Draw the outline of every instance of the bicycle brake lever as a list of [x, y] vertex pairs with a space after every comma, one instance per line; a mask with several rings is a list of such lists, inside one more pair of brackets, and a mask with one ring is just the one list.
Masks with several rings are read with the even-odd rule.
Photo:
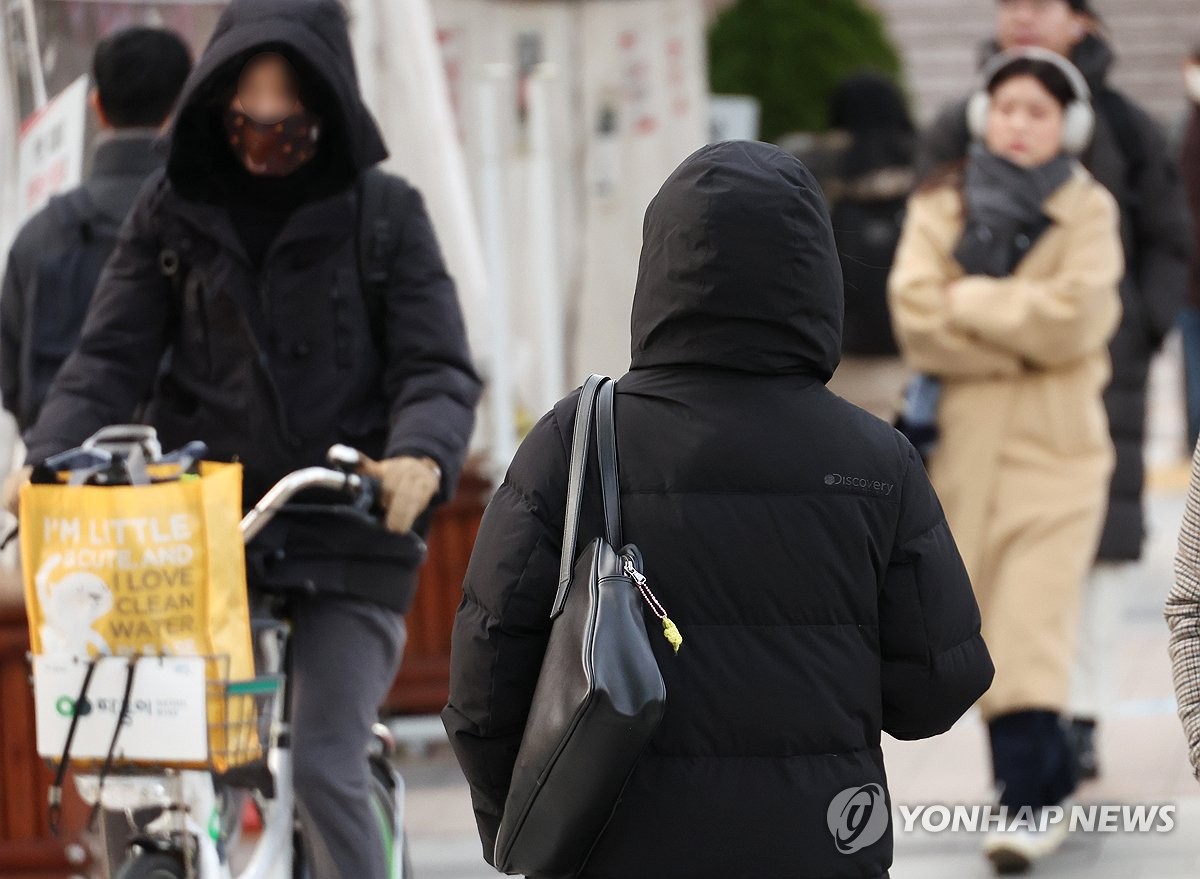
[[358, 492], [353, 505], [357, 509], [371, 516], [375, 524], [379, 524], [386, 511], [381, 507], [382, 483], [376, 478], [357, 473], [358, 487]]
[[180, 473], [186, 473], [192, 470], [196, 463], [203, 459], [208, 452], [207, 444], [200, 441], [191, 441], [181, 448], [162, 457], [156, 464], [178, 465]]

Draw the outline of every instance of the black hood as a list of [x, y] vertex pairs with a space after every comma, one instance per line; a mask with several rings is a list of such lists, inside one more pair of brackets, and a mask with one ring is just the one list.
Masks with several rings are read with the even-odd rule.
[[848, 133], [852, 140], [837, 159], [837, 173], [844, 180], [853, 180], [880, 170], [912, 166], [915, 157], [917, 141], [916, 131], [904, 95], [894, 81], [885, 75], [870, 71], [864, 71], [848, 76], [839, 82], [829, 101], [830, 127]]
[[843, 313], [842, 273], [826, 204], [815, 178], [800, 161], [776, 147], [756, 142], [727, 142], [706, 147], [691, 156], [669, 177], [646, 211], [640, 268], [632, 314], [632, 369], [666, 366], [712, 366], [764, 374], [811, 374], [827, 382], [840, 361]]
[[[1116, 59], [1115, 53], [1111, 45], [1102, 37], [1093, 33], [1084, 37], [1071, 52], [1070, 59], [1083, 75], [1093, 94], [1106, 89], [1108, 77]], [[997, 41], [991, 40], [982, 45], [979, 56], [979, 65], [981, 70], [996, 55], [1002, 51]]]
[[190, 75], [179, 102], [179, 111], [169, 135], [168, 175], [176, 189], [185, 195], [205, 193], [212, 185], [212, 178], [231, 168], [221, 129], [221, 115], [233, 96], [238, 77], [246, 61], [263, 50], [278, 51], [290, 60], [300, 75], [302, 101], [323, 118], [321, 147], [324, 176], [330, 189], [347, 187], [363, 172], [388, 157], [387, 150], [378, 127], [362, 99], [349, 36], [347, 14], [338, 0], [232, 0], [221, 16], [209, 44]]

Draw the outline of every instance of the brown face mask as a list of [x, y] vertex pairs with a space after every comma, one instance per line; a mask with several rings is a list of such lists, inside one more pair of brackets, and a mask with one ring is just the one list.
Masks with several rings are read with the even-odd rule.
[[225, 114], [225, 126], [230, 146], [245, 167], [252, 173], [269, 177], [286, 177], [300, 169], [315, 156], [319, 137], [320, 118], [307, 111], [298, 111], [273, 124], [260, 123], [238, 110], [230, 109]]

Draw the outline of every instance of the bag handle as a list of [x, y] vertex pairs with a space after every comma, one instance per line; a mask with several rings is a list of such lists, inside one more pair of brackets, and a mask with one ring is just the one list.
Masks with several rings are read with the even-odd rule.
[[[612, 381], [608, 377], [592, 374], [583, 385], [578, 402], [573, 433], [558, 588], [551, 614], [551, 620], [560, 615], [564, 606], [571, 581], [578, 541], [578, 532], [597, 398], [606, 387], [609, 400], [606, 424], [612, 429]], [[608, 442], [597, 444], [605, 448], [601, 460], [601, 480], [605, 501], [606, 534], [611, 543], [613, 537], [620, 538], [619, 499], [616, 489], [615, 433]], [[612, 478], [606, 480], [606, 469]]]
[[606, 534], [610, 546], [619, 551], [623, 546], [622, 527], [620, 503], [619, 473], [615, 421], [615, 382], [610, 380], [599, 390], [596, 430], [598, 456]]

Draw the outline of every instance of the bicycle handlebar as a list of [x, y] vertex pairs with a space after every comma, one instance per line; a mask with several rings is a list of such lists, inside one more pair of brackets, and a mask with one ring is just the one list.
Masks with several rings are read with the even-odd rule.
[[288, 503], [296, 495], [309, 489], [324, 489], [351, 494], [360, 502], [365, 498], [370, 498], [369, 507], [378, 495], [378, 487], [375, 480], [350, 472], [320, 467], [310, 467], [289, 474], [276, 483], [241, 521], [241, 531], [245, 543], [251, 542]]

